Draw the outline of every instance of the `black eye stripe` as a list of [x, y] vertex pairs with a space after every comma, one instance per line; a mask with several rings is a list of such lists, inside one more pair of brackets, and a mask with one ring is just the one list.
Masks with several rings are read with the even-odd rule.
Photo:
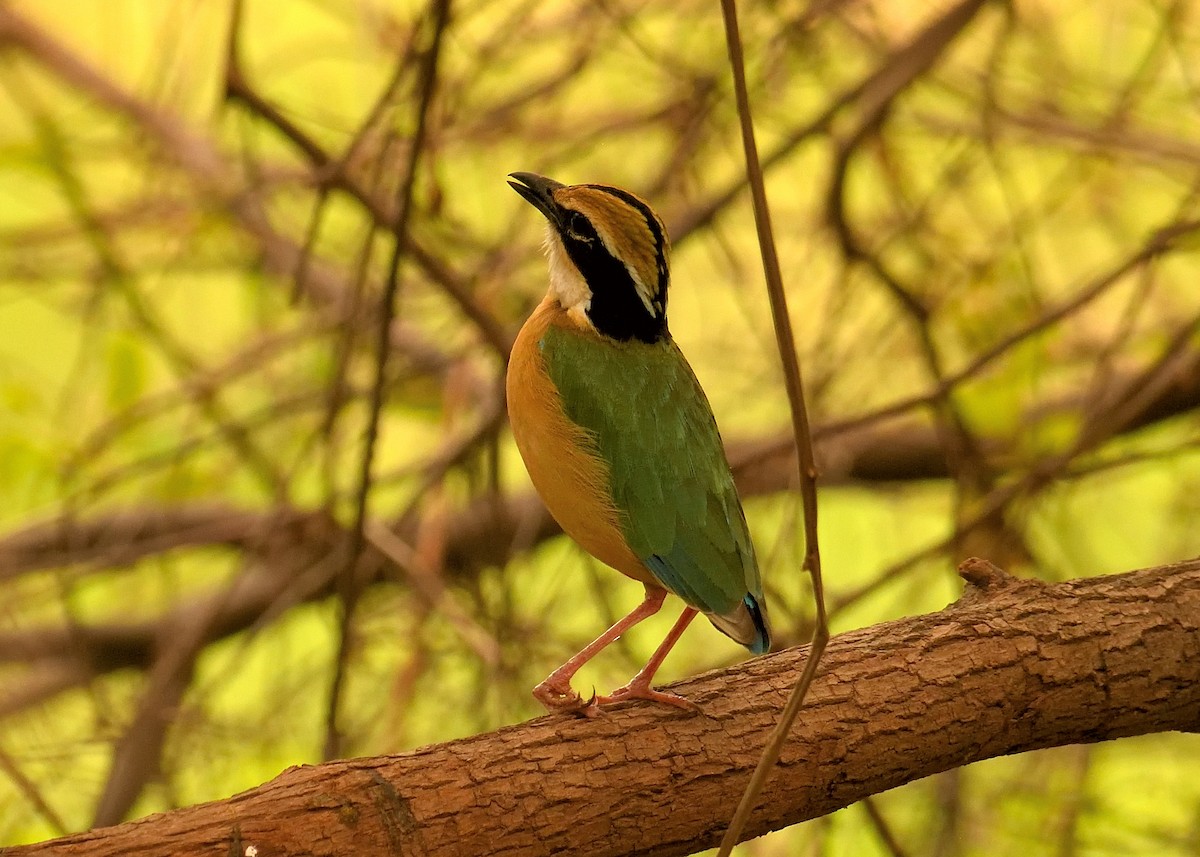
[[624, 261], [612, 254], [600, 239], [598, 231], [586, 214], [563, 206], [556, 221], [563, 246], [591, 290], [591, 300], [586, 313], [598, 331], [620, 341], [639, 340], [650, 344], [667, 335], [666, 310], [668, 275], [666, 237], [658, 219], [646, 204], [628, 192], [607, 185], [584, 185], [589, 188], [613, 196], [642, 215], [655, 247], [657, 278], [655, 293], [651, 298], [652, 308], [647, 308], [639, 294], [639, 288]]

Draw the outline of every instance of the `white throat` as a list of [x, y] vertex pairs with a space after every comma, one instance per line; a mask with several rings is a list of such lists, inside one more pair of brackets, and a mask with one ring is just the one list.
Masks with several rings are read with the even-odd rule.
[[549, 262], [550, 293], [557, 301], [576, 321], [591, 327], [591, 323], [586, 314], [592, 300], [592, 293], [584, 278], [570, 258], [554, 228], [548, 225], [545, 246]]

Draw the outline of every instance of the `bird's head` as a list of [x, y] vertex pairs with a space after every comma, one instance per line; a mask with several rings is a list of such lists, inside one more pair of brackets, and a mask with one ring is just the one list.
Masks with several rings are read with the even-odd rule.
[[532, 173], [511, 173], [509, 185], [547, 217], [547, 246], [552, 294], [576, 321], [616, 340], [653, 342], [667, 335], [666, 309], [669, 275], [667, 234], [661, 220], [643, 200], [626, 190], [599, 184], [566, 185]]

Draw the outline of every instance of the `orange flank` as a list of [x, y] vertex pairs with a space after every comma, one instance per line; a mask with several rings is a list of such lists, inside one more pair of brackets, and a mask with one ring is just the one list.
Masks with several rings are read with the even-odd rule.
[[536, 490], [561, 528], [590, 554], [629, 577], [657, 588], [661, 585], [627, 545], [619, 523], [619, 513], [612, 502], [607, 465], [588, 449], [593, 445], [586, 431], [565, 416], [559, 393], [544, 366], [538, 342], [550, 325], [578, 328], [554, 297], [546, 296], [522, 328], [513, 346], [507, 378], [507, 392], [512, 432]]

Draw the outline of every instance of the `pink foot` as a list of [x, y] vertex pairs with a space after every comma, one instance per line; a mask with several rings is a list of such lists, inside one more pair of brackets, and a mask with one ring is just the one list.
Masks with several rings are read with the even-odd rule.
[[668, 692], [655, 690], [646, 682], [640, 682], [635, 679], [627, 685], [614, 691], [610, 695], [595, 697], [594, 702], [596, 706], [634, 699], [644, 699], [659, 704], [668, 705], [695, 713], [699, 713], [703, 710], [696, 704], [679, 695]]

